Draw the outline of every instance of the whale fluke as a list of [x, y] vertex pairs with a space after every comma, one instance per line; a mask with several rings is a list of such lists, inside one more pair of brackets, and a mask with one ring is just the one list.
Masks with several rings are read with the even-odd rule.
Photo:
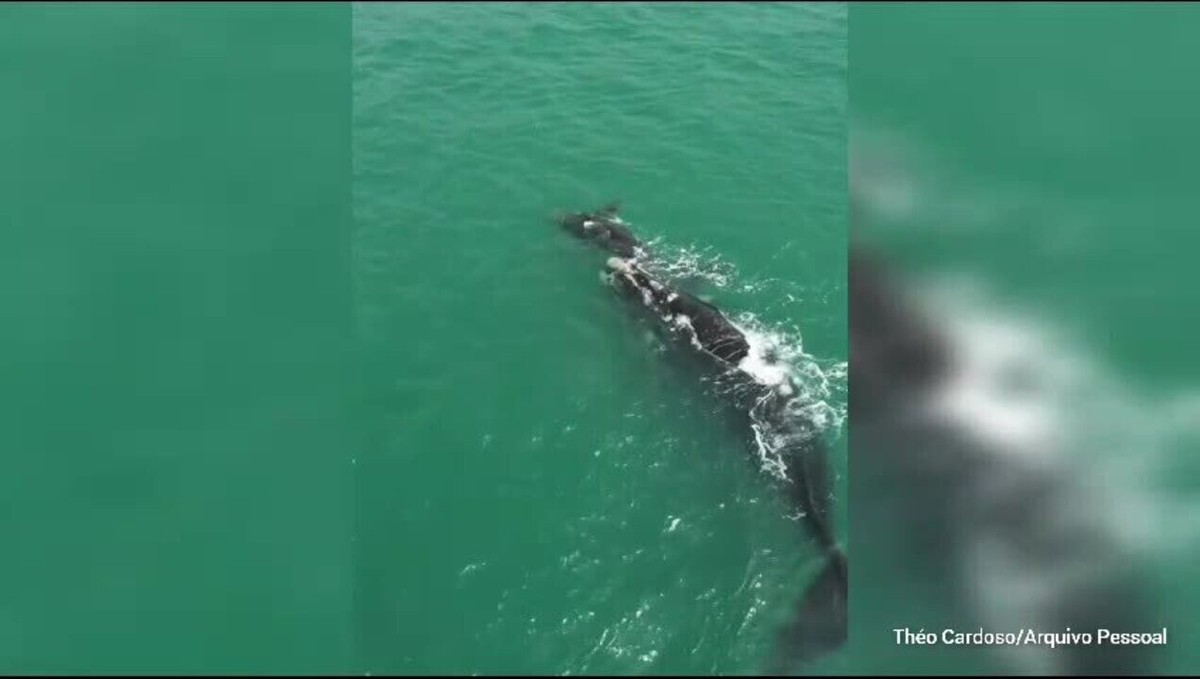
[[847, 599], [848, 595], [847, 561], [843, 551], [835, 548], [826, 553], [824, 566], [798, 603], [792, 619], [780, 633], [780, 640], [769, 674], [784, 675], [794, 673], [797, 667], [810, 664], [842, 648], [847, 641], [848, 629]]

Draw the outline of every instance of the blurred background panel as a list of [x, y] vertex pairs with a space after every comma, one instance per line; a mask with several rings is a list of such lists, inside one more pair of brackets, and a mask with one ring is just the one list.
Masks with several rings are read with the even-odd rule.
[[[1090, 672], [1187, 673], [1200, 669], [1195, 611], [1200, 595], [1192, 576], [1200, 546], [1200, 462], [1196, 461], [1200, 366], [1193, 356], [1200, 311], [1194, 278], [1198, 207], [1195, 158], [1200, 149], [1200, 83], [1191, 72], [1200, 50], [1200, 8], [1194, 6], [854, 4], [850, 11], [850, 162], [853, 234], [850, 294], [853, 542], [860, 556], [852, 581], [852, 671], [1072, 673]], [[945, 646], [939, 637], [945, 631], [1092, 633], [1092, 645]], [[1098, 628], [1149, 633], [1169, 629], [1166, 646], [1120, 647], [1095, 643]], [[897, 645], [895, 628], [938, 633], [935, 646]]]
[[341, 674], [355, 666], [353, 598], [354, 441], [348, 415], [351, 326], [350, 263], [350, 8], [344, 5], [32, 3], [0, 7], [0, 504], [0, 674]]

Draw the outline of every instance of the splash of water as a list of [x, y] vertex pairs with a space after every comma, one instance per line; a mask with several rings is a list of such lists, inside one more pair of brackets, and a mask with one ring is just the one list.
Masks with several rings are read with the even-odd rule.
[[940, 279], [920, 296], [945, 311], [944, 328], [959, 349], [952, 381], [928, 406], [959, 422], [973, 434], [1029, 464], [1071, 468], [1080, 485], [1102, 490], [1106, 499], [1095, 503], [1093, 510], [1115, 528], [1125, 544], [1143, 551], [1188, 550], [1200, 548], [1200, 489], [1170, 489], [1182, 456], [1189, 456], [1200, 437], [1200, 390], [1188, 389], [1155, 394], [1121, 377], [1090, 353], [1087, 344], [1057, 322], [1029, 311], [1001, 307], [978, 284], [956, 285]]
[[[756, 313], [743, 312], [730, 317], [734, 324], [744, 335], [749, 345], [749, 354], [736, 368], [763, 389], [750, 413], [757, 456], [762, 470], [772, 476], [786, 480], [789, 450], [815, 437], [829, 435], [836, 439], [841, 436], [847, 414], [847, 363], [820, 359], [805, 352], [802, 334], [798, 327], [786, 328], [764, 322]], [[720, 288], [735, 288], [745, 292], [761, 292], [779, 281], [742, 279], [734, 265], [705, 249], [692, 246], [674, 247], [657, 238], [650, 249], [658, 255], [639, 263], [651, 273], [667, 280], [701, 280]], [[747, 389], [745, 384], [734, 381], [727, 389]], [[795, 299], [794, 291], [783, 291], [783, 297]]]
[[728, 288], [738, 275], [736, 265], [722, 259], [719, 254], [714, 254], [710, 248], [691, 245], [687, 246], [676, 246], [666, 242], [661, 238], [656, 238], [649, 243], [650, 250], [660, 254], [643, 263], [650, 274], [669, 280], [703, 281], [719, 289]]

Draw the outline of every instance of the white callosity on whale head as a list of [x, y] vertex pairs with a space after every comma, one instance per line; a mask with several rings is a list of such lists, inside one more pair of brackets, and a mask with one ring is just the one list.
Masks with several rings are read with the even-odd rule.
[[[606, 260], [606, 266], [615, 272], [625, 276], [632, 286], [640, 291], [643, 302], [648, 308], [653, 308], [653, 298], [650, 290], [639, 284], [632, 277], [635, 272], [633, 261], [617, 257], [611, 257]], [[658, 288], [658, 285], [651, 281], [651, 285]]]
[[626, 272], [631, 271], [631, 265], [628, 260], [617, 257], [611, 257], [606, 260], [606, 266], [615, 271]]

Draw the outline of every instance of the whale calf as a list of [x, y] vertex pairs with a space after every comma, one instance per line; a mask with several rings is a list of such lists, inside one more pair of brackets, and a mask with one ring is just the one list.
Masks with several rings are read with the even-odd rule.
[[620, 208], [619, 202], [613, 202], [595, 211], [579, 213], [568, 213], [557, 218], [558, 223], [577, 237], [587, 240], [612, 253], [625, 258], [645, 257], [648, 253], [645, 245], [635, 237], [618, 215]]
[[847, 633], [847, 559], [834, 533], [827, 450], [815, 427], [792, 409], [801, 391], [770, 354], [770, 350], [753, 346], [746, 332], [714, 305], [646, 270], [640, 263], [650, 256], [646, 247], [617, 215], [616, 203], [593, 212], [569, 214], [557, 220], [567, 231], [613, 255], [606, 260], [609, 280], [622, 296], [640, 306], [678, 346], [690, 348], [713, 377], [722, 394], [729, 397], [755, 439], [759, 453], [779, 463], [771, 477], [780, 487], [809, 537], [820, 549], [825, 563], [796, 606], [792, 622], [783, 630], [779, 652], [773, 662], [773, 673], [784, 671], [789, 664], [810, 662], [845, 645]]

